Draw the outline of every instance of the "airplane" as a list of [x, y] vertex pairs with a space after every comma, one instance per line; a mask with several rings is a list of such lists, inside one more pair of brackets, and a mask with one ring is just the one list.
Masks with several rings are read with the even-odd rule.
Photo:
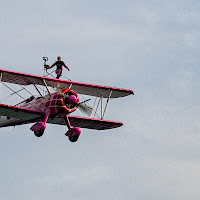
[[[12, 105], [0, 104], [0, 127], [6, 127], [26, 124], [35, 123], [30, 129], [34, 132], [35, 136], [40, 137], [43, 135], [46, 128], [46, 123], [62, 125], [67, 126], [68, 130], [65, 135], [68, 137], [71, 142], [76, 142], [81, 134], [81, 128], [100, 130], [113, 129], [122, 126], [124, 123], [107, 120], [103, 120], [108, 103], [111, 98], [115, 98], [124, 97], [135, 93], [131, 90], [113, 87], [104, 86], [77, 82], [69, 80], [64, 80], [52, 78], [45, 76], [40, 76], [0, 69], [0, 83], [3, 84], [8, 83], [17, 84], [23, 86], [27, 86], [31, 85], [35, 87], [40, 96], [38, 97], [33, 96], [13, 106]], [[73, 116], [69, 115], [78, 109], [76, 108], [82, 107], [89, 99], [79, 103], [79, 98], [78, 94], [91, 96], [99, 98], [98, 104], [95, 113], [99, 106], [101, 107], [101, 116], [99, 119], [90, 117]], [[46, 90], [45, 96], [40, 90], [40, 86], [44, 87]], [[103, 100], [107, 99], [105, 107], [103, 110]], [[54, 88], [55, 92], [52, 93], [49, 88]], [[86, 105], [85, 107], [89, 109]]]

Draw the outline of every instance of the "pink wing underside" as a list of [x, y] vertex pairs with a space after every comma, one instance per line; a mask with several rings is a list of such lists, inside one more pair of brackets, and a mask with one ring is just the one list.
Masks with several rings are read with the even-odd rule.
[[[33, 110], [21, 108], [19, 107], [0, 104], [0, 117], [1, 115], [0, 122], [0, 127], [4, 127], [20, 125], [32, 123], [39, 121], [42, 121], [45, 114], [44, 112]], [[90, 129], [101, 130], [110, 129], [119, 127], [123, 125], [121, 122], [119, 122], [104, 120], [74, 116], [69, 116], [69, 120], [72, 126], [76, 126], [77, 127]], [[47, 122], [48, 123], [62, 125], [66, 125], [64, 118], [64, 113], [62, 113], [53, 118], [50, 117]], [[3, 118], [6, 117], [6, 119]]]
[[45, 80], [46, 84], [51, 87], [65, 88], [69, 88], [69, 86], [76, 92], [80, 94], [82, 94], [100, 97], [101, 96], [103, 96], [103, 98], [108, 98], [110, 95], [110, 91], [112, 91], [111, 99], [112, 98], [117, 98], [126, 96], [132, 94], [134, 94], [132, 90], [125, 89], [112, 87], [98, 85], [92, 84], [82, 83], [71, 81], [57, 79], [46, 77], [33, 75], [22, 73], [16, 72], [0, 69], [0, 73], [2, 76], [2, 80], [0, 81], [11, 83], [23, 85], [29, 85], [33, 84], [40, 85], [44, 85], [44, 81], [42, 80]]

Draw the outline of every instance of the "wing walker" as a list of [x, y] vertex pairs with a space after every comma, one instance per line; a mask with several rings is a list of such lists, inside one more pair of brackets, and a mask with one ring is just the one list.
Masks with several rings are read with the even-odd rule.
[[[121, 98], [135, 93], [131, 90], [125, 89], [78, 82], [53, 78], [49, 77], [50, 75], [46, 69], [48, 57], [44, 57], [44, 64], [45, 68], [43, 76], [40, 76], [23, 73], [0, 69], [0, 82], [7, 87], [14, 93], [23, 98], [23, 96], [19, 95], [19, 91], [15, 92], [12, 88], [7, 85], [7, 83], [16, 84], [23, 88], [20, 90], [25, 90], [30, 93], [26, 88], [28, 86], [33, 86], [40, 96], [32, 96], [15, 105], [15, 106], [4, 104], [0, 104], [0, 127], [6, 127], [27, 124], [34, 123], [30, 128], [37, 137], [41, 137], [45, 131], [47, 123], [67, 126], [68, 130], [65, 135], [68, 137], [71, 142], [76, 142], [81, 134], [81, 128], [100, 130], [113, 129], [122, 126], [124, 123], [108, 120], [104, 120], [105, 113], [109, 102], [111, 98]], [[80, 103], [79, 97], [83, 95], [89, 96], [95, 99], [92, 107], [87, 105], [90, 99], [86, 99]], [[70, 115], [79, 108], [84, 113], [88, 113], [90, 117], [76, 116]], [[45, 92], [41, 90], [42, 86], [45, 90]]]

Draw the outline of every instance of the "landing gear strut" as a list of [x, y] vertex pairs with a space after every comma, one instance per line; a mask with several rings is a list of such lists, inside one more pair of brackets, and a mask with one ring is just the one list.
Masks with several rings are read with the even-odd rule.
[[65, 121], [67, 126], [69, 130], [67, 131], [65, 135], [68, 136], [70, 141], [72, 142], [76, 142], [78, 139], [81, 133], [81, 129], [77, 127], [73, 127], [73, 129], [71, 126], [67, 115], [66, 114]]

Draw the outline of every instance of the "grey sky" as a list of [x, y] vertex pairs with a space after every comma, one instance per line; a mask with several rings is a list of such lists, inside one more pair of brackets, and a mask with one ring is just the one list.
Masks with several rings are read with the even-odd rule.
[[[94, 131], [83, 129], [78, 142], [74, 144], [70, 143], [64, 134], [68, 128], [61, 126], [48, 125], [44, 137], [36, 138], [30, 130], [30, 125], [13, 128], [0, 129], [0, 199], [9, 200], [20, 199], [33, 200], [74, 199], [72, 200], [113, 199], [184, 200], [189, 199], [198, 200], [200, 196], [199, 188], [200, 180], [200, 136], [199, 91], [200, 81], [199, 77], [200, 33], [200, 3], [196, 1], [153, 1], [109, 0], [105, 2], [99, 1], [68, 1], [64, 0], [50, 1], [27, 1], [23, 0], [13, 1], [0, 0], [0, 68], [35, 74], [39, 74], [43, 64], [42, 56], [49, 56], [49, 64], [53, 63], [59, 54], [72, 71], [63, 73], [76, 81], [134, 89], [135, 95], [120, 99], [112, 100], [106, 115], [106, 119], [121, 121], [125, 124], [122, 128], [105, 131]], [[2, 87], [0, 93], [3, 96], [7, 90]]]

